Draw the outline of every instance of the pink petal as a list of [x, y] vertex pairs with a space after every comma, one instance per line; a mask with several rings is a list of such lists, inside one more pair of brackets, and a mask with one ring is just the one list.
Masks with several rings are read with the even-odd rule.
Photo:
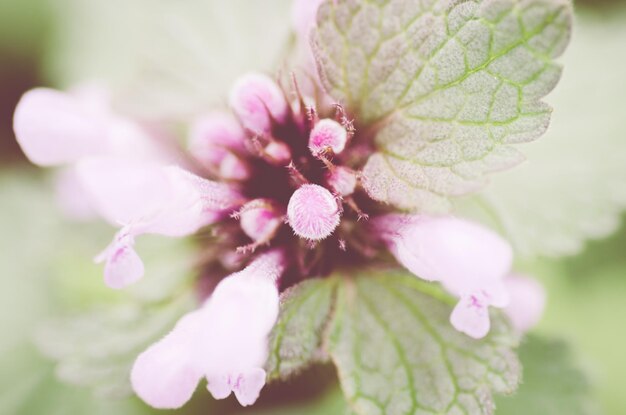
[[81, 161], [78, 165], [78, 174], [95, 207], [102, 216], [114, 225], [125, 224], [141, 221], [149, 221], [161, 214], [164, 206], [168, 206], [174, 198], [176, 192], [169, 184], [167, 174], [160, 164], [139, 162], [112, 158], [98, 158]]
[[329, 150], [331, 150], [335, 155], [341, 153], [345, 148], [347, 141], [347, 132], [343, 126], [337, 122], [331, 119], [322, 119], [315, 125], [310, 134], [309, 139], [309, 149], [314, 156], [318, 156]]
[[246, 150], [245, 146], [246, 136], [244, 131], [238, 122], [231, 116], [227, 114], [217, 113], [213, 113], [197, 119], [192, 124], [189, 135], [189, 144], [190, 150], [198, 159], [203, 160], [207, 157], [211, 157], [212, 150], [220, 147], [243, 152]]
[[226, 151], [220, 161], [218, 166], [219, 176], [224, 179], [229, 180], [244, 180], [250, 177], [251, 173], [249, 166], [241, 159], [232, 152]]
[[335, 229], [339, 225], [341, 212], [338, 204], [335, 198], [328, 190], [321, 186], [314, 184], [305, 184], [295, 191], [288, 202], [287, 212], [289, 223], [295, 234], [302, 238], [316, 241], [328, 237]]
[[483, 297], [479, 295], [471, 295], [463, 296], [458, 303], [451, 314], [450, 319], [451, 324], [459, 331], [464, 333], [471, 337], [478, 339], [482, 338], [489, 332], [490, 326], [490, 322], [488, 309], [488, 305]]
[[524, 333], [536, 325], [540, 320], [545, 307], [546, 298], [546, 294], [542, 285], [535, 279], [520, 275], [513, 275], [506, 278], [504, 282], [510, 294], [511, 299], [505, 310], [515, 329], [522, 333]]
[[206, 306], [207, 315], [212, 316], [203, 333], [203, 349], [205, 353], [205, 369], [211, 393], [218, 399], [228, 396], [230, 390], [234, 390], [238, 398], [243, 405], [251, 404], [256, 399], [265, 379], [264, 371], [261, 382], [259, 371], [266, 361], [268, 352], [267, 338], [278, 316], [279, 304], [279, 294], [276, 286], [277, 280], [285, 269], [285, 259], [283, 251], [271, 251], [261, 255], [243, 270], [226, 278], [219, 283]]
[[207, 306], [209, 314], [221, 317], [213, 322], [211, 335], [223, 340], [214, 344], [216, 353], [223, 355], [219, 362], [224, 363], [237, 361], [241, 363], [247, 359], [258, 365], [258, 356], [264, 356], [264, 350], [259, 351], [257, 345], [254, 345], [255, 352], [250, 351], [242, 356], [233, 353], [234, 350], [241, 348], [248, 350], [251, 346], [239, 340], [249, 338], [262, 338], [268, 334], [273, 326], [278, 314], [279, 300], [277, 286], [277, 281], [285, 269], [285, 257], [282, 251], [274, 250], [260, 255], [242, 271], [235, 273], [221, 281], [215, 289]]
[[486, 228], [474, 223], [449, 216], [403, 215], [391, 214], [375, 219], [374, 224], [398, 261], [416, 275], [423, 279], [442, 282], [456, 293], [464, 293], [483, 288], [495, 281], [502, 279], [508, 272], [512, 263], [512, 250], [509, 244], [497, 234]]
[[272, 141], [262, 150], [271, 163], [281, 166], [286, 165], [292, 159], [292, 155], [290, 149], [285, 143], [277, 141]]
[[57, 203], [64, 214], [70, 219], [78, 221], [86, 221], [97, 218], [97, 214], [86, 195], [86, 192], [79, 178], [75, 168], [71, 167], [59, 171], [55, 178], [55, 190]]
[[174, 166], [165, 166], [155, 163], [108, 158], [98, 158], [81, 161], [78, 166], [79, 175], [96, 210], [112, 224], [133, 225], [137, 233], [154, 233], [177, 237], [183, 236], [193, 233], [203, 226], [217, 220], [242, 201], [240, 195], [227, 185], [208, 181]]
[[17, 140], [28, 158], [34, 163], [45, 166], [58, 165], [74, 162], [84, 157], [102, 153], [106, 150], [106, 119], [98, 116], [85, 107], [81, 101], [68, 94], [45, 88], [37, 88], [25, 93], [16, 107], [14, 118], [14, 129]]
[[276, 233], [278, 229], [283, 223], [282, 219], [283, 215], [271, 201], [263, 199], [257, 199], [248, 203], [241, 209], [240, 218], [240, 224], [242, 229], [253, 241], [258, 242], [268, 241]]
[[241, 405], [245, 407], [254, 404], [258, 398], [261, 390], [265, 384], [266, 378], [266, 372], [260, 368], [254, 368], [239, 375], [233, 389], [236, 397]]
[[121, 289], [139, 280], [144, 274], [144, 266], [142, 261], [133, 248], [134, 244], [134, 239], [133, 230], [129, 227], [123, 227], [116, 235], [112, 243], [100, 254], [95, 259], [96, 263], [106, 261], [104, 273], [105, 283], [110, 287], [116, 289]]
[[292, 23], [294, 28], [297, 32], [301, 40], [308, 42], [309, 31], [315, 26], [317, 10], [322, 2], [324, 0], [295, 0], [292, 7]]
[[197, 356], [197, 335], [202, 329], [201, 312], [197, 311], [189, 314], [182, 318], [171, 332], [161, 340], [151, 346], [136, 359], [131, 372], [131, 382], [134, 390], [139, 397], [153, 407], [163, 409], [172, 409], [181, 407], [189, 400], [203, 375]]
[[326, 178], [329, 186], [338, 193], [343, 196], [348, 196], [354, 193], [357, 183], [357, 174], [352, 170], [343, 166], [336, 166], [333, 170], [328, 173]]
[[283, 121], [287, 115], [288, 109], [287, 103], [283, 94], [279, 86], [271, 79], [265, 75], [256, 73], [250, 73], [239, 78], [234, 85], [231, 90], [229, 101], [231, 107], [242, 123], [248, 129], [260, 134], [271, 132], [272, 120]]
[[136, 361], [131, 374], [132, 386], [139, 396], [149, 404], [158, 408], [178, 408], [189, 399], [201, 377], [206, 376], [208, 383], [207, 388], [216, 399], [225, 399], [233, 390], [242, 405], [253, 404], [265, 382], [265, 373], [262, 368], [267, 358], [267, 337], [278, 316], [279, 300], [277, 281], [287, 266], [284, 251], [272, 250], [260, 255], [243, 270], [226, 278], [219, 283], [211, 296], [200, 309], [187, 315], [180, 320], [172, 332], [146, 350]]
[[230, 376], [225, 374], [222, 374], [217, 376], [211, 376], [207, 377], [207, 388], [213, 397], [215, 399], [219, 400], [227, 398], [232, 393], [232, 387], [231, 383]]
[[107, 258], [104, 273], [105, 283], [110, 287], [116, 289], [120, 289], [132, 284], [142, 278], [144, 274], [144, 267], [143, 262], [131, 246], [125, 245], [116, 247]]

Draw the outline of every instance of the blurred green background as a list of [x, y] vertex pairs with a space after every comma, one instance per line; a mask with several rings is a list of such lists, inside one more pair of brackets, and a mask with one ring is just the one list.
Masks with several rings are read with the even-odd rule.
[[[40, 328], [49, 318], [82, 313], [112, 330], [104, 337], [115, 336], [117, 329], [149, 325], [148, 339], [172, 322], [175, 314], [189, 305], [187, 299], [179, 299], [172, 310], [157, 305], [166, 295], [154, 287], [143, 287], [135, 293], [113, 294], [101, 287], [100, 270], [89, 260], [112, 234], [102, 226], [68, 223], [55, 208], [49, 175], [26, 163], [13, 137], [11, 123], [13, 109], [23, 91], [35, 86], [65, 87], [77, 81], [99, 79], [117, 89], [129, 110], [146, 117], [167, 115], [175, 118], [222, 103], [226, 87], [235, 76], [247, 69], [268, 69], [284, 52], [284, 41], [289, 4], [287, 0], [258, 3], [238, 1], [222, 5], [215, 1], [103, 0], [0, 0], [0, 330], [0, 414], [139, 414], [151, 412], [137, 400], [101, 400], [97, 396], [116, 396], [115, 371], [94, 365], [99, 353], [81, 348], [81, 338], [95, 335], [83, 323], [73, 322], [67, 337], [52, 345]], [[559, 258], [532, 257], [520, 260], [516, 267], [543, 280], [550, 296], [545, 317], [535, 332], [566, 340], [574, 360], [586, 372], [599, 413], [613, 415], [626, 414], [626, 229], [623, 225], [615, 232], [598, 232], [598, 236], [611, 236], [588, 242], [579, 253]], [[576, 3], [577, 20], [573, 40], [564, 61], [566, 68], [563, 80], [549, 100], [556, 109], [553, 124], [544, 140], [578, 140], [591, 151], [599, 145], [626, 157], [626, 1], [589, 0]], [[255, 409], [242, 412], [288, 414], [337, 414], [345, 412], [334, 382], [331, 368], [317, 368], [288, 384], [271, 386]], [[152, 266], [164, 276], [158, 281], [168, 287], [189, 283], [184, 276], [194, 249], [182, 243], [173, 243], [165, 260], [157, 248]], [[222, 402], [215, 404], [201, 395], [183, 413], [233, 413], [238, 407]], [[134, 350], [120, 350], [111, 339], [103, 338], [100, 353], [117, 358]], [[132, 308], [138, 301], [163, 319], [147, 324], [148, 317]], [[40, 355], [42, 341], [63, 364], [56, 365]], [[112, 308], [118, 313], [112, 322], [98, 312]], [[622, 221], [614, 207], [606, 216], [609, 223], [614, 215]], [[142, 290], [152, 293], [150, 299], [137, 293]], [[82, 386], [68, 386], [60, 378]], [[264, 36], [250, 36], [263, 29]], [[626, 180], [626, 174], [610, 180]], [[72, 360], [72, 353], [83, 358]]]

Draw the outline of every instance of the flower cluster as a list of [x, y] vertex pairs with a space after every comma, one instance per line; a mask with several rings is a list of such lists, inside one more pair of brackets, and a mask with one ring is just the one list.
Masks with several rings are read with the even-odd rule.
[[187, 149], [180, 148], [161, 131], [116, 113], [100, 89], [84, 88], [66, 93], [40, 88], [26, 93], [16, 109], [14, 124], [17, 139], [30, 160], [42, 166], [65, 166], [74, 201], [119, 228], [110, 245], [95, 259], [104, 263], [105, 284], [119, 290], [137, 281], [145, 274], [142, 260], [134, 249], [135, 239], [144, 233], [183, 238], [210, 229], [215, 238], [203, 248], [203, 271], [220, 281], [198, 309], [182, 318], [169, 334], [142, 353], [135, 362], [130, 379], [137, 394], [155, 408], [176, 408], [186, 403], [202, 378], [207, 378], [209, 392], [218, 400], [234, 394], [243, 406], [255, 402], [266, 380], [267, 338], [278, 316], [280, 292], [304, 279], [380, 266], [393, 267], [397, 262], [421, 279], [438, 282], [459, 300], [450, 317], [452, 326], [472, 337], [481, 338], [489, 332], [489, 307], [505, 308], [520, 331], [528, 329], [540, 315], [543, 299], [541, 290], [533, 281], [511, 274], [512, 251], [507, 242], [493, 232], [477, 224], [451, 216], [401, 213], [370, 198], [360, 185], [360, 171], [373, 148], [371, 127], [352, 118], [351, 109], [334, 102], [318, 87], [304, 88], [294, 76], [286, 86], [261, 73], [244, 75], [233, 85], [229, 98], [231, 112], [212, 112], [191, 122]]

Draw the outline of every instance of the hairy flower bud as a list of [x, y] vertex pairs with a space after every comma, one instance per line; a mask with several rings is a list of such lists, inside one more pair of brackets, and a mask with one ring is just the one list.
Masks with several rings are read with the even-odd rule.
[[254, 242], [264, 242], [271, 239], [283, 222], [282, 219], [283, 215], [271, 201], [263, 199], [259, 199], [249, 202], [243, 206], [239, 215], [241, 228]]
[[329, 236], [339, 224], [341, 212], [336, 199], [328, 190], [321, 186], [313, 184], [305, 184], [294, 192], [289, 201], [287, 209], [288, 221], [296, 235], [302, 238], [315, 241], [323, 239]]
[[314, 156], [319, 156], [329, 151], [335, 154], [341, 153], [345, 148], [347, 141], [347, 132], [343, 126], [334, 120], [326, 118], [319, 121], [312, 130], [309, 137], [309, 149]]
[[342, 196], [348, 196], [354, 193], [357, 183], [357, 178], [356, 173], [352, 170], [343, 166], [336, 166], [333, 170], [329, 171], [326, 177], [328, 185], [336, 192]]

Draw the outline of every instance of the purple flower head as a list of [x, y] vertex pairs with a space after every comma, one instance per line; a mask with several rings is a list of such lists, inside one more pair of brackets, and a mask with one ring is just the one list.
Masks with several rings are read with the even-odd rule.
[[[198, 309], [182, 317], [170, 332], [143, 352], [135, 361], [131, 377], [134, 390], [144, 401], [157, 408], [178, 408], [188, 401], [201, 380], [206, 378], [208, 391], [218, 400], [233, 394], [244, 407], [255, 402], [267, 380], [264, 366], [268, 353], [268, 337], [278, 316], [280, 293], [306, 279], [329, 276], [339, 270], [349, 275], [364, 269], [386, 269], [401, 265], [417, 277], [437, 283], [459, 300], [448, 318], [455, 329], [476, 339], [486, 336], [491, 328], [490, 307], [506, 309], [516, 329], [522, 333], [536, 323], [543, 307], [544, 295], [534, 281], [511, 275], [513, 255], [511, 246], [496, 233], [477, 224], [450, 215], [404, 214], [364, 189], [363, 170], [375, 149], [374, 134], [383, 126], [360, 118], [356, 109], [332, 100], [315, 79], [294, 75], [287, 81], [252, 72], [239, 78], [232, 87], [228, 100], [231, 112], [212, 112], [191, 120], [186, 149], [139, 123], [114, 112], [101, 95], [36, 89], [25, 94], [15, 112], [15, 133], [30, 161], [45, 166], [64, 166], [71, 170], [75, 192], [83, 196], [88, 209], [119, 229], [110, 244], [95, 260], [104, 263], [104, 281], [111, 288], [121, 289], [141, 279], [146, 270], [134, 243], [143, 233], [178, 238], [196, 235], [202, 254], [198, 273], [215, 288]], [[294, 14], [302, 37], [307, 36], [319, 1], [299, 1]]]

